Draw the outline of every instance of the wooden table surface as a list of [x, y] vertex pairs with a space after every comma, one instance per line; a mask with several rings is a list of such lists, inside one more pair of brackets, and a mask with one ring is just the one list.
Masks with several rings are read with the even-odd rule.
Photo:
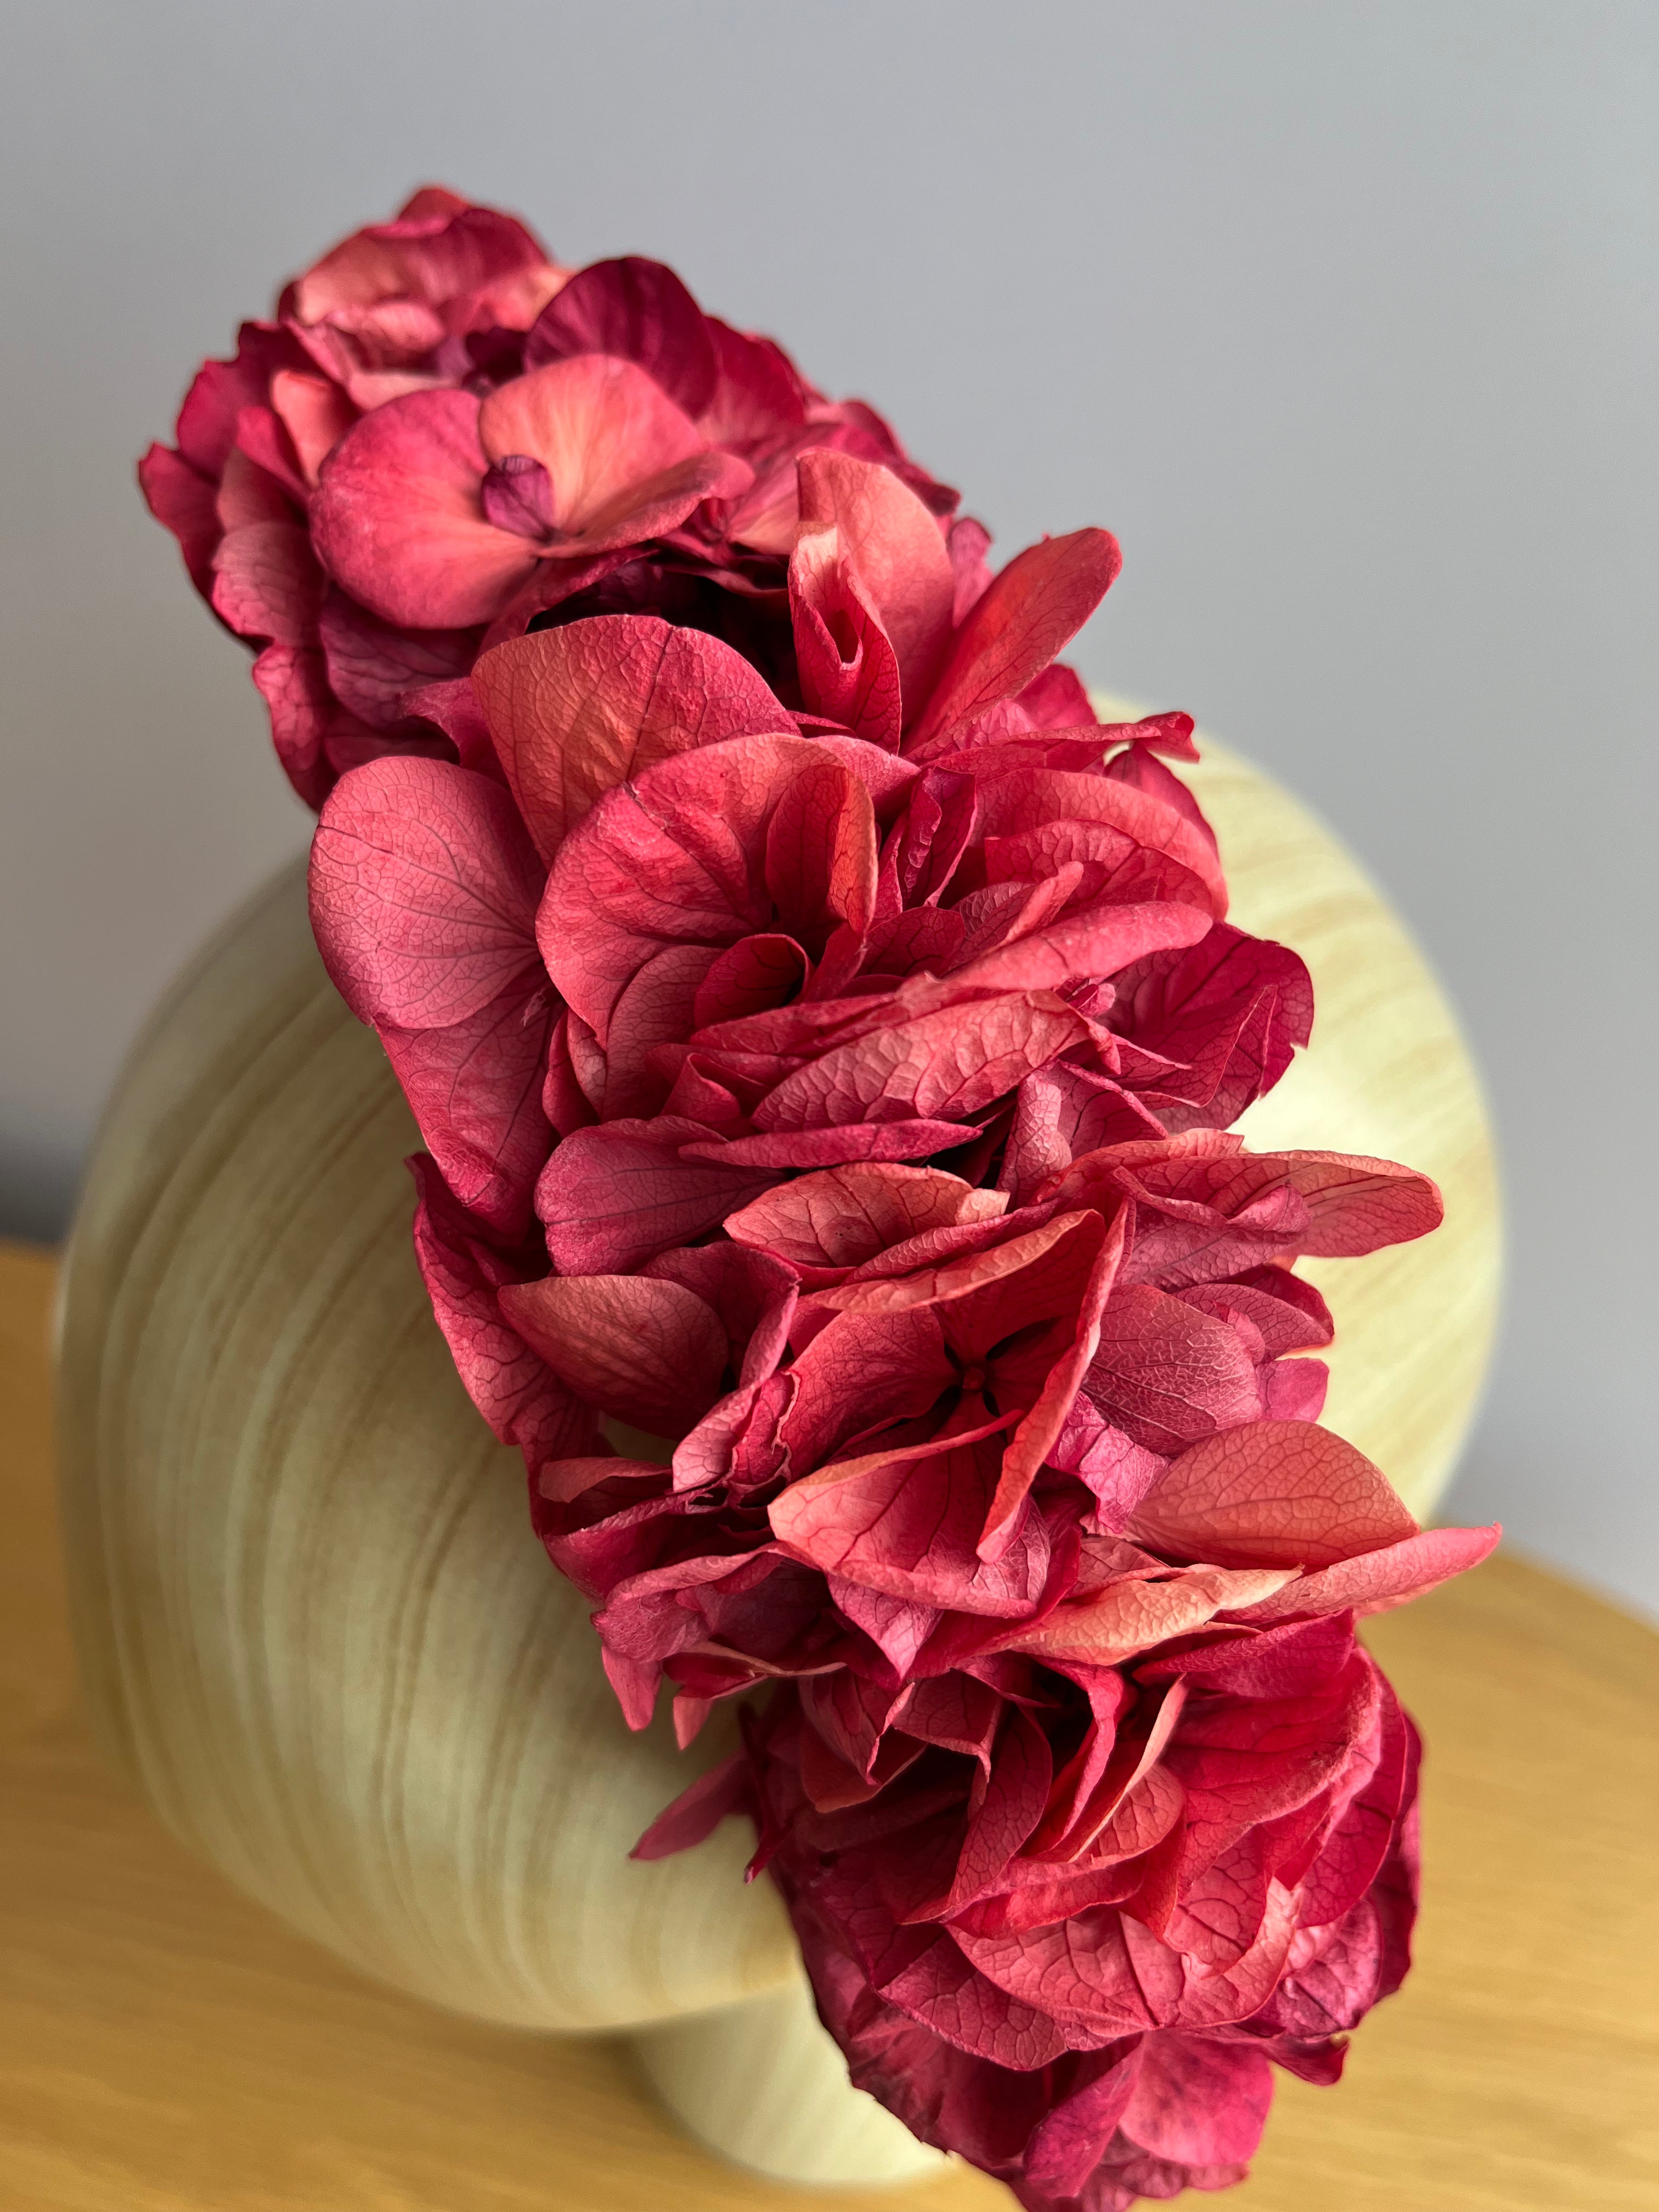
[[[52, 1271], [47, 1255], [0, 1248], [0, 2136], [3, 2212], [988, 2212], [1012, 2204], [1003, 2190], [964, 2168], [902, 2190], [785, 2190], [718, 2164], [650, 2104], [619, 2046], [517, 2035], [448, 2017], [356, 1978], [191, 1861], [102, 1765], [76, 1708], [52, 1508], [45, 1334]], [[1475, 1575], [1372, 1626], [1369, 1638], [1427, 1732], [1425, 1822], [1428, 1876], [1414, 1976], [1359, 2032], [1344, 2084], [1325, 2092], [1284, 2078], [1252, 2180], [1217, 2202], [1245, 2212], [1650, 2212], [1659, 2202], [1659, 1637], [1583, 1594], [1502, 1555]]]

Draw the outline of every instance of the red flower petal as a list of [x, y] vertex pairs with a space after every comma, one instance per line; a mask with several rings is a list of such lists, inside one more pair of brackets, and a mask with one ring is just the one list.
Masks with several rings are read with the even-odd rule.
[[725, 1216], [770, 1185], [774, 1174], [744, 1164], [683, 1159], [680, 1146], [702, 1132], [699, 1124], [663, 1119], [658, 1121], [622, 1121], [574, 1131], [557, 1146], [537, 1187], [536, 1208], [546, 1228], [548, 1252], [562, 1273], [610, 1272], [638, 1267], [670, 1245], [688, 1243], [717, 1227]]
[[902, 726], [902, 699], [897, 656], [836, 527], [805, 530], [795, 542], [789, 566], [789, 590], [797, 669], [803, 702], [809, 710], [843, 726], [872, 744], [896, 751]]
[[708, 408], [714, 394], [718, 368], [714, 337], [696, 302], [674, 271], [660, 263], [630, 256], [590, 264], [573, 276], [540, 314], [526, 339], [525, 359], [527, 369], [583, 355], [605, 355], [628, 361], [643, 370], [686, 416], [697, 417]]
[[1247, 2047], [1194, 2037], [1169, 2034], [1147, 2039], [1140, 2070], [1119, 2123], [1126, 2135], [1158, 2157], [1192, 2166], [1225, 2164], [1249, 2158], [1257, 2148], [1273, 2095], [1272, 2070], [1267, 2057]]
[[1102, 1317], [1099, 1349], [1084, 1386], [1107, 1419], [1147, 1449], [1164, 1455], [1177, 1453], [1200, 1438], [1258, 1419], [1261, 1410], [1255, 1365], [1231, 1328], [1174, 1297], [1146, 1285], [1129, 1285], [1115, 1292]]
[[483, 453], [493, 462], [523, 454], [540, 462], [550, 475], [556, 549], [565, 555], [597, 553], [635, 544], [673, 529], [707, 496], [730, 496], [747, 487], [753, 474], [740, 459], [706, 446], [698, 430], [644, 371], [626, 360], [589, 354], [551, 362], [496, 388], [483, 402], [477, 423]]
[[1291, 1181], [1308, 1206], [1312, 1226], [1297, 1239], [1301, 1251], [1314, 1256], [1357, 1256], [1428, 1234], [1443, 1219], [1443, 1204], [1431, 1179], [1389, 1161], [1332, 1152], [1301, 1152], [1283, 1154]]
[[453, 1025], [434, 1029], [406, 1029], [383, 1023], [380, 1037], [425, 1141], [459, 1203], [498, 1234], [520, 1237], [528, 1224], [533, 1186], [551, 1146], [551, 1131], [541, 1102], [551, 1010], [550, 993], [526, 990], [517, 981], [477, 1013]]
[[1006, 1211], [1007, 1194], [975, 1188], [943, 1170], [890, 1164], [853, 1164], [805, 1176], [771, 1191], [725, 1220], [726, 1233], [741, 1243], [775, 1254], [801, 1273], [805, 1279], [841, 1279], [846, 1271], [933, 1227], [997, 1218]]
[[647, 617], [593, 617], [502, 643], [484, 654], [471, 672], [503, 767], [538, 851], [550, 862], [568, 833], [604, 793], [626, 783], [659, 760], [734, 737], [792, 731], [793, 721], [748, 661], [719, 640]]
[[1042, 994], [1017, 993], [972, 1003], [971, 1018], [951, 1006], [835, 1048], [786, 1078], [759, 1103], [753, 1115], [758, 1128], [768, 1131], [915, 1118], [965, 1118], [1015, 1088], [1021, 1079], [1079, 1040], [1084, 1024], [1070, 1009]]
[[479, 491], [489, 461], [479, 440], [479, 403], [465, 392], [416, 392], [375, 408], [349, 430], [324, 463], [311, 516], [312, 538], [324, 564], [352, 596], [390, 623], [416, 628], [455, 628], [488, 622], [536, 567], [539, 549], [519, 536], [496, 529], [483, 514]]
[[955, 634], [937, 684], [907, 746], [911, 757], [921, 761], [945, 750], [963, 727], [994, 704], [1016, 694], [1046, 667], [1096, 607], [1119, 571], [1121, 557], [1115, 540], [1104, 530], [1085, 529], [1059, 538], [1046, 539], [1018, 554], [995, 578]]
[[1225, 1566], [1295, 1566], [1316, 1570], [1417, 1535], [1417, 1525], [1379, 1470], [1353, 1447], [1333, 1433], [1299, 1421], [1256, 1421], [1209, 1437], [1176, 1458], [1138, 1505], [1129, 1525], [1133, 1536], [1169, 1556], [1201, 1559]]
[[520, 1446], [532, 1468], [547, 1460], [594, 1450], [598, 1443], [592, 1412], [572, 1394], [501, 1316], [499, 1291], [520, 1277], [520, 1261], [477, 1237], [465, 1210], [448, 1190], [432, 1161], [420, 1154], [409, 1162], [420, 1194], [413, 1228], [416, 1253], [435, 1315], [467, 1391], [500, 1441]]
[[1284, 1618], [1352, 1610], [1361, 1614], [1391, 1608], [1480, 1564], [1494, 1549], [1502, 1534], [1497, 1524], [1474, 1528], [1446, 1528], [1420, 1532], [1306, 1575], [1277, 1595], [1240, 1612], [1237, 1617], [1262, 1625]]
[[622, 1275], [550, 1277], [501, 1291], [502, 1313], [556, 1372], [589, 1403], [652, 1434], [678, 1436], [688, 1430], [718, 1396], [728, 1353], [726, 1334], [712, 1307], [679, 1283]]
[[833, 528], [896, 657], [903, 698], [920, 706], [929, 695], [951, 633], [954, 574], [939, 520], [890, 469], [842, 453], [820, 451], [805, 453], [798, 465], [800, 518], [804, 532]]
[[506, 792], [487, 779], [444, 762], [391, 757], [355, 769], [337, 785], [324, 810], [313, 848], [309, 884], [313, 926], [329, 973], [358, 1017], [415, 1029], [447, 1027], [477, 1014], [511, 983], [535, 970], [533, 919], [541, 871]]

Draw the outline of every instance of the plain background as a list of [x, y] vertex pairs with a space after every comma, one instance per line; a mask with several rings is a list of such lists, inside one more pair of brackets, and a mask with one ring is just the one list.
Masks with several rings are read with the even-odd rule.
[[430, 178], [526, 214], [567, 262], [635, 250], [672, 261], [712, 310], [780, 336], [817, 382], [873, 399], [1011, 551], [1040, 532], [1105, 521], [1125, 543], [1127, 570], [1075, 655], [1090, 678], [1157, 705], [1182, 705], [1311, 799], [1395, 897], [1462, 1007], [1494, 1098], [1507, 1170], [1512, 1291], [1502, 1352], [1449, 1517], [1502, 1517], [1522, 1546], [1628, 1601], [1659, 1608], [1653, 1409], [1653, 771], [1659, 7], [1592, 0], [285, 0], [280, 9], [208, 0], [11, 0], [0, 123], [3, 204], [3, 810], [0, 1228], [47, 1237], [62, 1229], [98, 1105], [144, 1009], [202, 933], [308, 832], [274, 764], [241, 649], [216, 631], [132, 489], [133, 458], [169, 424], [189, 372], [319, 250]]

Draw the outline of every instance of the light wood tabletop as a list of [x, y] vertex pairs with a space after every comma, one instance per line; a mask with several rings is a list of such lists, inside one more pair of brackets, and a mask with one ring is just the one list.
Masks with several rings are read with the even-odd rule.
[[[929, 2211], [1009, 2206], [1006, 2192], [965, 2168], [904, 2188], [829, 2191], [777, 2187], [716, 2163], [652, 2106], [619, 2045], [518, 2035], [451, 2017], [362, 1981], [250, 1905], [173, 1842], [101, 1762], [77, 1709], [52, 1500], [46, 1331], [52, 1272], [47, 1255], [0, 1249], [0, 2144], [3, 2212], [638, 2212]], [[1426, 1887], [1415, 1975], [1358, 2035], [1344, 2085], [1324, 2092], [1285, 2079], [1252, 2180], [1217, 2202], [1249, 2212], [1649, 2212], [1659, 2200], [1659, 1638], [1583, 1593], [1502, 1554], [1476, 1575], [1371, 1626], [1368, 1638], [1426, 1729]]]

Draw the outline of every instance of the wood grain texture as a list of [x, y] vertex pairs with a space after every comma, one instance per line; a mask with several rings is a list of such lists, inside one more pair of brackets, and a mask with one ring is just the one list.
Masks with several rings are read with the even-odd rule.
[[631, 1863], [631, 1844], [694, 1771], [665, 1723], [631, 1736], [604, 1675], [585, 1601], [550, 1569], [528, 1525], [521, 1461], [494, 1443], [456, 1378], [410, 1251], [410, 1185], [402, 1161], [419, 1141], [376, 1042], [337, 1000], [311, 944], [301, 876], [289, 871], [211, 947], [142, 1041], [100, 1136], [70, 1252], [60, 1355], [60, 1480], [75, 1619], [89, 1702], [106, 1741], [169, 1827], [246, 1891], [359, 1967], [438, 2002], [508, 2024], [580, 2030], [694, 2011], [780, 1984], [795, 1971], [787, 1922], [770, 1887], [742, 1884], [743, 1845], [732, 1829], [708, 1858]]
[[[378, 1047], [336, 998], [311, 943], [299, 871], [280, 877], [208, 949], [160, 1010], [133, 1054], [100, 1133], [69, 1258], [60, 1355], [61, 1477], [72, 1607], [90, 1706], [106, 1743], [174, 1833], [295, 1927], [369, 1974], [484, 2021], [572, 2032], [672, 2021], [799, 1984], [787, 1923], [770, 1887], [739, 1882], [743, 1839], [729, 1826], [700, 1852], [642, 1868], [625, 1854], [654, 1813], [726, 1746], [730, 1717], [683, 1760], [664, 1721], [633, 1738], [617, 1713], [580, 1598], [550, 1571], [528, 1528], [517, 1457], [495, 1447], [455, 1378], [412, 1261], [404, 1157], [418, 1139]], [[1296, 944], [1312, 966], [1322, 1005], [1315, 1048], [1259, 1113], [1279, 1113], [1267, 1137], [1340, 1149], [1395, 1152], [1441, 1177], [1454, 1203], [1447, 1229], [1401, 1255], [1322, 1268], [1341, 1328], [1331, 1415], [1425, 1512], [1449, 1467], [1486, 1358], [1496, 1263], [1494, 1199], [1481, 1106], [1449, 1013], [1387, 908], [1317, 824], [1261, 774], [1220, 757], [1202, 772], [1243, 921]], [[811, 2022], [801, 2051], [776, 2058], [801, 2096], [808, 2045], [825, 2102], [814, 2172], [835, 2170], [884, 2175], [913, 2154], [878, 2108], [853, 2094]], [[652, 2047], [665, 2094], [709, 2141], [732, 2134], [727, 2059], [749, 2032], [731, 2020], [709, 2029], [702, 2087], [684, 2034]]]
[[[0, 1249], [0, 2212], [1012, 2212], [1006, 2192], [962, 2168], [898, 2189], [831, 2191], [771, 2186], [704, 2154], [649, 2102], [627, 2050], [614, 2039], [544, 2039], [463, 2020], [365, 1980], [257, 1909], [170, 1838], [96, 1753], [75, 1687], [48, 1474], [46, 1255]], [[1357, 2037], [1346, 2082], [1328, 2092], [1284, 2080], [1252, 2180], [1214, 2203], [1252, 2212], [1646, 2212], [1659, 2198], [1652, 2086], [1659, 2068], [1659, 1932], [1651, 1841], [1659, 1825], [1659, 1638], [1579, 1592], [1504, 1555], [1475, 1575], [1371, 1626], [1367, 1634], [1425, 1729], [1426, 1889], [1415, 1974]]]

